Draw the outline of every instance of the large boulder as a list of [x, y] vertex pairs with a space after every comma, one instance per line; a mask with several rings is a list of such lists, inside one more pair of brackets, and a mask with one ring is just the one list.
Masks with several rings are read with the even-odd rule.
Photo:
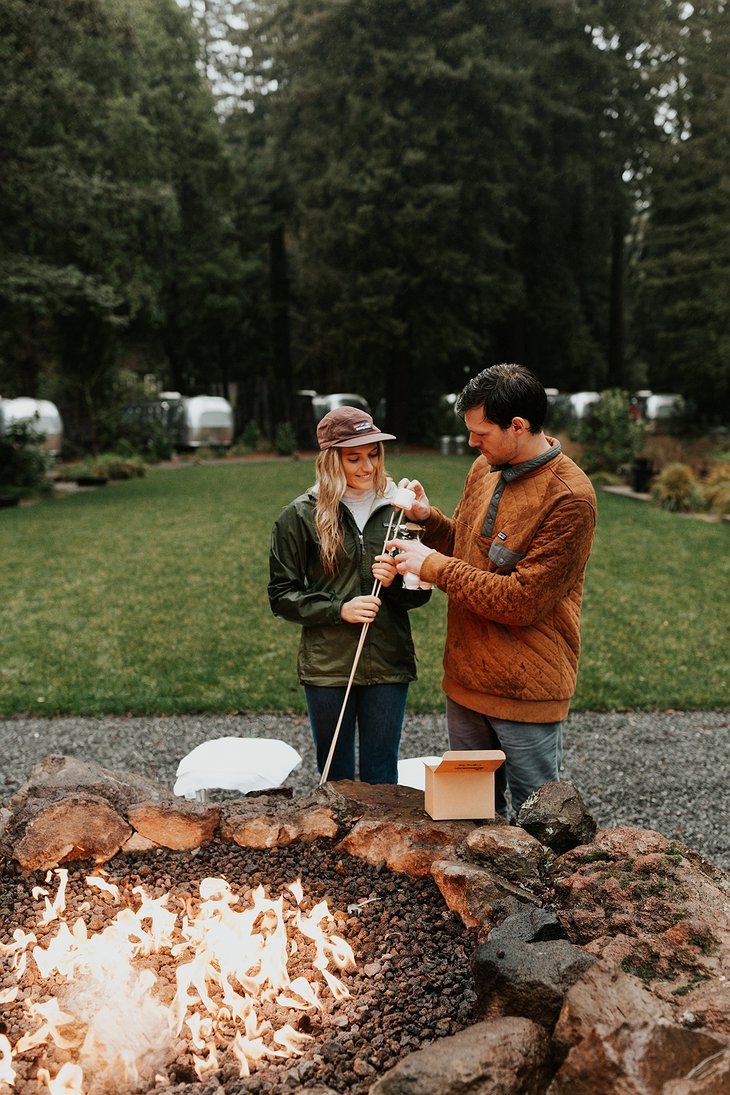
[[412, 788], [393, 785], [372, 785], [348, 781], [340, 781], [320, 789], [319, 794], [325, 794], [328, 802], [349, 829], [337, 848], [374, 865], [383, 864], [393, 870], [420, 876], [428, 876], [435, 860], [457, 858], [457, 849], [467, 834], [476, 827], [473, 821], [434, 821], [425, 813], [423, 792]]
[[233, 801], [223, 804], [220, 828], [222, 837], [243, 847], [260, 848], [269, 848], [301, 841], [310, 841], [322, 838], [330, 839], [336, 837], [339, 831], [338, 821], [329, 807], [320, 803], [315, 796], [292, 801], [276, 796], [262, 795]]
[[65, 795], [62, 800], [45, 802], [34, 799], [34, 810], [25, 809], [14, 816], [5, 833], [5, 843], [14, 859], [26, 870], [47, 870], [67, 861], [90, 859], [96, 864], [106, 863], [119, 851], [134, 831], [109, 803], [100, 797], [80, 793]]
[[[138, 835], [153, 845], [180, 851], [197, 849], [213, 839], [220, 820], [221, 808], [215, 805], [182, 799], [171, 802], [152, 802], [136, 803], [130, 806], [127, 813], [128, 819]], [[131, 850], [128, 844], [125, 850]]]
[[541, 1026], [522, 1018], [504, 1018], [494, 1022], [478, 1023], [452, 1036], [444, 1038], [407, 1056], [372, 1086], [369, 1095], [521, 1095], [543, 1095], [549, 1075], [549, 1040]]
[[14, 814], [38, 798], [45, 802], [62, 799], [68, 793], [82, 793], [103, 798], [119, 812], [123, 814], [131, 803], [148, 801], [152, 802], [173, 801], [175, 796], [157, 782], [142, 775], [106, 768], [93, 761], [62, 755], [49, 755], [33, 767], [28, 780], [13, 796], [8, 805]]
[[672, 1011], [668, 1004], [654, 996], [637, 977], [624, 972], [611, 963], [602, 960], [587, 968], [567, 991], [553, 1035], [559, 1057], [564, 1057], [572, 1047], [581, 1042], [594, 1027], [613, 1029], [624, 1024], [639, 1021], [655, 1022], [671, 1020]]
[[[684, 1084], [703, 1064], [714, 1065], [720, 1057], [728, 1057], [727, 1046], [720, 1039], [707, 1033], [664, 1022], [643, 1022], [636, 1020], [613, 1028], [599, 1027], [591, 1029], [586, 1036], [569, 1054], [548, 1088], [548, 1095], [641, 1095], [666, 1095], [668, 1084], [676, 1085], [677, 1095], [686, 1091]], [[695, 1089], [707, 1095], [721, 1095], [723, 1087], [705, 1086]]]
[[687, 1011], [718, 1032], [730, 1035], [730, 1007], [727, 994], [727, 971], [730, 966], [730, 875], [712, 866], [685, 846], [652, 831], [622, 827], [600, 830], [591, 844], [572, 850], [556, 860], [551, 869], [557, 911], [570, 941], [581, 945], [613, 967], [640, 979], [653, 995], [667, 1002], [678, 1022]]
[[597, 827], [595, 820], [590, 814], [578, 789], [571, 782], [553, 781], [543, 785], [531, 794], [522, 805], [517, 820], [518, 826], [525, 830], [543, 844], [559, 855], [577, 846], [589, 843], [595, 834]]
[[528, 885], [540, 881], [553, 857], [551, 852], [540, 841], [519, 826], [481, 826], [466, 836], [463, 849], [468, 858], [499, 873], [510, 880]]
[[484, 868], [457, 860], [435, 860], [431, 865], [431, 873], [448, 907], [459, 915], [467, 927], [491, 928], [517, 909], [521, 903], [535, 901], [533, 895], [505, 880], [495, 873]]
[[526, 1017], [551, 1029], [558, 1018], [566, 992], [573, 984], [596, 960], [563, 938], [531, 943], [506, 936], [489, 939], [478, 947], [472, 959], [472, 967], [477, 995], [476, 1014], [481, 1018], [493, 1018], [500, 1015], [514, 1015]]
[[11, 856], [26, 870], [44, 870], [70, 860], [89, 859], [98, 864], [106, 862], [118, 852], [133, 832], [126, 815], [130, 804], [139, 801], [159, 803], [172, 801], [173, 795], [154, 781], [103, 767], [97, 763], [64, 756], [48, 756], [32, 769], [29, 779], [10, 800], [3, 835], [3, 845]]

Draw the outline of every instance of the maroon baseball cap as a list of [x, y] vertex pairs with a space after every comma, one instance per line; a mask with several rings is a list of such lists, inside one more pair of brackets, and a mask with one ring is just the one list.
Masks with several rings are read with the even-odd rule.
[[373, 421], [371, 415], [359, 408], [348, 406], [342, 406], [331, 411], [321, 419], [317, 427], [317, 439], [321, 450], [337, 447], [351, 447], [395, 439], [394, 435], [380, 431]]

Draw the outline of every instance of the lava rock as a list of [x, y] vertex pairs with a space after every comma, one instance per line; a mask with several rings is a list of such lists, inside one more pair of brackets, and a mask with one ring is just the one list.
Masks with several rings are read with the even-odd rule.
[[566, 938], [561, 922], [555, 914], [544, 908], [523, 906], [509, 916], [491, 931], [489, 938], [492, 943], [506, 944], [514, 942], [534, 943]]
[[559, 855], [579, 845], [590, 843], [597, 830], [596, 820], [590, 815], [578, 789], [572, 783], [552, 781], [543, 785], [531, 794], [521, 807], [516, 824]]
[[567, 989], [597, 960], [580, 948], [562, 939], [540, 942], [532, 944], [506, 938], [496, 942], [491, 939], [479, 946], [473, 958], [472, 965], [478, 999], [476, 1013], [481, 1018], [503, 1015], [519, 1015], [551, 1028], [558, 1018]]

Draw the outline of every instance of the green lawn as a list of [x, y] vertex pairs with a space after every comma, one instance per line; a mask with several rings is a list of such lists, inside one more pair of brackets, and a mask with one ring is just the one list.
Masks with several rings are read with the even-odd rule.
[[[304, 711], [303, 697], [294, 672], [299, 629], [272, 617], [266, 595], [268, 542], [271, 524], [283, 505], [313, 481], [313, 462], [233, 463], [153, 470], [146, 477], [28, 507], [0, 510], [0, 716], [20, 713], [89, 715], [245, 711]], [[728, 706], [726, 595], [728, 576], [727, 527], [658, 511], [636, 501], [599, 494], [599, 529], [586, 587], [581, 672], [573, 709], [714, 708]], [[436, 590], [428, 606], [412, 614], [420, 677], [409, 693], [412, 711], [441, 710], [440, 668], [445, 622], [445, 598]], [[469, 458], [392, 454], [387, 462], [393, 477], [416, 476], [424, 482], [432, 500], [450, 513], [458, 498]]]

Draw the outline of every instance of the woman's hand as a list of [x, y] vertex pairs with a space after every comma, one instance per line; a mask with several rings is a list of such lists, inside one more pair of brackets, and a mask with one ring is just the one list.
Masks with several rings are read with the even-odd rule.
[[380, 582], [382, 588], [388, 588], [395, 579], [397, 572], [393, 558], [388, 555], [377, 555], [372, 566], [372, 572], [375, 579]]
[[370, 623], [374, 620], [381, 605], [380, 598], [370, 595], [362, 595], [354, 598], [344, 603], [341, 608], [341, 618], [347, 623]]

